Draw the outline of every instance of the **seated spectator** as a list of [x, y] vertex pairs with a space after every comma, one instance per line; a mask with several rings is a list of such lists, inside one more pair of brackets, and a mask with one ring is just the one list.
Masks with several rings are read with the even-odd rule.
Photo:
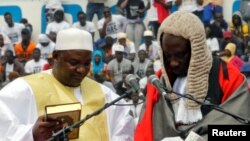
[[90, 33], [91, 33], [91, 34], [94, 40], [94, 35], [96, 31], [96, 29], [94, 23], [89, 21], [86, 21], [87, 16], [83, 11], [79, 11], [77, 14], [78, 22], [73, 23], [72, 27], [73, 27], [87, 31]]
[[58, 10], [56, 10], [54, 16], [54, 21], [48, 24], [46, 28], [46, 34], [50, 34], [50, 32], [54, 32], [57, 33], [62, 30], [65, 29], [69, 28], [70, 26], [70, 24], [65, 21], [64, 18], [64, 11], [60, 9]]
[[248, 25], [242, 18], [241, 12], [237, 11], [233, 14], [232, 19], [232, 21], [230, 25], [230, 29], [234, 36], [239, 40], [243, 47], [243, 54], [245, 51], [246, 46], [247, 48], [247, 43], [249, 36], [249, 30]]
[[224, 60], [224, 61], [229, 63], [233, 65], [240, 70], [240, 69], [244, 63], [243, 60], [242, 60], [237, 56], [235, 54], [236, 49], [236, 45], [232, 43], [228, 43], [224, 51], [223, 51], [217, 54], [220, 56], [221, 56], [222, 60]]
[[10, 73], [12, 77], [10, 78], [14, 79], [14, 76], [21, 76], [25, 74], [24, 68], [22, 63], [17, 59], [15, 57], [12, 51], [11, 50], [7, 50], [5, 53], [5, 59], [1, 64], [1, 68], [0, 75], [1, 81], [3, 85], [1, 86], [5, 85], [11, 81], [11, 79], [9, 79], [10, 75]]
[[119, 32], [125, 32], [126, 28], [127, 19], [121, 15], [113, 15], [110, 10], [109, 7], [105, 7], [103, 12], [105, 17], [98, 21], [98, 27], [99, 33], [101, 38], [105, 38], [106, 36], [110, 36], [114, 39], [116, 39]]
[[36, 48], [35, 50], [34, 48], [33, 59], [28, 61], [25, 65], [25, 72], [28, 74], [32, 74], [41, 72], [45, 64], [47, 64], [47, 61], [43, 59], [39, 58], [41, 57], [41, 53], [40, 49]]
[[47, 59], [48, 57], [48, 55], [52, 54], [55, 48], [55, 45], [49, 38], [46, 34], [40, 34], [38, 38], [38, 45], [37, 43], [36, 48], [39, 48], [41, 52], [41, 58], [43, 59]]
[[114, 49], [116, 45], [122, 45], [124, 48], [124, 57], [131, 60], [134, 60], [130, 58], [134, 58], [136, 54], [135, 48], [135, 44], [127, 38], [127, 34], [122, 32], [121, 32], [117, 34], [117, 39], [116, 43], [112, 46], [112, 52], [113, 56], [115, 53], [115, 49]]
[[[117, 91], [117, 86], [118, 82], [123, 81], [124, 77], [123, 79], [124, 74], [131, 73], [133, 73], [133, 67], [131, 61], [125, 58], [124, 57], [124, 53], [125, 51], [123, 46], [118, 44], [117, 44], [113, 47], [115, 54], [115, 58], [110, 61], [107, 68], [111, 81], [113, 85], [116, 89]], [[118, 91], [117, 92], [118, 94]]]
[[36, 47], [36, 44], [32, 41], [31, 40], [31, 35], [29, 30], [27, 29], [23, 29], [21, 33], [22, 37], [22, 39], [21, 43], [18, 43], [15, 47], [15, 53], [20, 62], [22, 62], [24, 64], [28, 61], [32, 59], [33, 52]]
[[205, 25], [206, 39], [206, 44], [209, 49], [212, 53], [214, 55], [218, 52], [220, 51], [219, 41], [218, 40], [214, 35], [211, 29], [211, 25]]
[[103, 56], [103, 52], [100, 50], [96, 50], [93, 52], [91, 66], [89, 73], [89, 76], [92, 78], [94, 78], [94, 75], [99, 73], [102, 72], [104, 74], [105, 78], [105, 79], [109, 79], [107, 72], [107, 64], [104, 63], [103, 58], [104, 60]]
[[228, 43], [234, 43], [236, 46], [236, 52], [235, 54], [239, 56], [241, 56], [243, 53], [243, 49], [242, 45], [238, 39], [239, 38], [237, 38], [234, 36], [233, 35], [230, 31], [226, 31], [224, 32], [223, 33], [223, 39], [221, 41], [220, 47], [220, 51], [223, 51]]
[[159, 47], [158, 43], [157, 41], [153, 41], [153, 35], [152, 31], [148, 30], [144, 31], [144, 38], [145, 44], [144, 42], [141, 46], [140, 44], [139, 50], [145, 50], [147, 54], [147, 58], [152, 59], [150, 60], [154, 60], [159, 57], [159, 51], [158, 53]]
[[149, 66], [148, 66], [146, 70], [146, 76], [145, 76], [139, 80], [139, 82], [140, 88], [144, 95], [145, 93], [146, 95], [146, 86], [148, 82], [148, 77], [151, 75], [155, 74], [154, 67], [153, 65]]
[[234, 35], [241, 38], [248, 36], [249, 32], [248, 26], [246, 22], [242, 19], [242, 16], [240, 12], [238, 11], [237, 11], [233, 14], [232, 19], [232, 21], [230, 25], [230, 29], [233, 34]]
[[149, 59], [146, 58], [146, 51], [144, 50], [139, 50], [138, 54], [138, 58], [140, 58], [136, 60], [131, 64], [133, 64], [134, 72], [134, 74], [140, 78], [142, 78], [146, 76], [146, 72], [148, 67], [153, 65], [153, 62]]
[[22, 39], [21, 34], [22, 29], [23, 29], [26, 27], [22, 24], [13, 22], [13, 19], [11, 13], [7, 12], [5, 13], [4, 14], [4, 19], [6, 23], [6, 25], [2, 26], [1, 31], [2, 32], [9, 37], [10, 40], [13, 46], [18, 43], [20, 43]]
[[114, 43], [114, 41], [112, 37], [109, 36], [105, 38], [104, 43], [100, 48], [103, 52], [104, 56], [104, 61], [107, 65], [113, 58], [112, 49], [112, 47]]
[[4, 56], [6, 51], [8, 50], [12, 50], [10, 51], [14, 52], [14, 48], [11, 43], [8, 37], [9, 36], [4, 35], [6, 34], [0, 33], [0, 59]]
[[[223, 32], [228, 30], [228, 24], [223, 17], [223, 13], [221, 12], [216, 12], [214, 16], [214, 20], [212, 21], [211, 22], [211, 29], [214, 36], [215, 37], [219, 39], [217, 40], [221, 40], [223, 37]], [[208, 25], [210, 24], [206, 24], [204, 25]]]

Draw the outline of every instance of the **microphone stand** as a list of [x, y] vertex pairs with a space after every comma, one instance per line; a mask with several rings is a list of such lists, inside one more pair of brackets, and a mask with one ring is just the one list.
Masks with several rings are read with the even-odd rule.
[[191, 96], [190, 94], [185, 94], [183, 95], [177, 92], [172, 91], [174, 90], [169, 90], [169, 89], [163, 86], [161, 87], [168, 93], [174, 93], [179, 96], [182, 97], [186, 98], [190, 100], [194, 101], [200, 105], [202, 105], [208, 108], [213, 110], [213, 109], [222, 113], [229, 115], [235, 119], [243, 124], [250, 124], [250, 120], [247, 119], [240, 116], [234, 114], [227, 111], [221, 107], [217, 105], [213, 104], [209, 104], [204, 102], [199, 101]]
[[93, 117], [98, 115], [103, 111], [109, 107], [113, 105], [120, 100], [128, 96], [132, 91], [133, 93], [133, 89], [132, 88], [128, 90], [123, 94], [114, 100], [109, 103], [107, 103], [102, 107], [90, 114], [86, 115], [86, 117], [75, 123], [69, 126], [63, 127], [62, 129], [55, 133], [53, 133], [52, 137], [46, 141], [68, 141], [68, 139], [67, 135], [75, 128], [77, 128], [84, 124], [87, 120]]

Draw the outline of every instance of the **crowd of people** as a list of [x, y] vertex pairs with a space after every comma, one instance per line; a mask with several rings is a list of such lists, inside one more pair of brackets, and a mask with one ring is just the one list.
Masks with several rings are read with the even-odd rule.
[[[18, 23], [13, 21], [13, 16], [9, 11], [4, 14], [6, 25], [0, 26], [0, 77], [1, 81], [0, 102], [0, 123], [4, 123], [0, 128], [0, 138], [14, 140], [45, 140], [50, 138], [52, 134], [62, 128], [63, 124], [55, 119], [45, 119], [44, 109], [46, 105], [80, 102], [83, 106], [82, 118], [121, 95], [128, 92], [131, 86], [126, 81], [127, 74], [133, 74], [139, 82], [140, 91], [130, 91], [131, 95], [118, 103], [130, 106], [114, 106], [108, 109], [80, 128], [79, 140], [102, 140], [143, 141], [166, 140], [176, 136], [176, 140], [185, 139], [191, 130], [207, 139], [207, 124], [215, 123], [238, 124], [242, 124], [231, 117], [207, 108], [196, 103], [178, 96], [173, 93], [189, 94], [194, 98], [200, 101], [208, 101], [213, 104], [222, 105], [226, 109], [232, 109], [235, 114], [248, 118], [250, 114], [247, 110], [249, 106], [249, 89], [248, 82], [250, 78], [250, 49], [249, 26], [239, 11], [234, 13], [229, 23], [223, 17], [223, 6], [211, 2], [205, 5], [203, 0], [150, 0], [145, 3], [141, 0], [118, 0], [116, 12], [111, 11], [110, 7], [105, 6], [106, 0], [88, 0], [86, 12], [80, 10], [77, 14], [78, 21], [70, 24], [64, 17], [64, 9], [60, 0], [54, 0], [46, 4], [47, 27], [45, 33], [40, 33], [36, 44], [31, 38], [33, 27], [25, 18]], [[148, 83], [149, 76], [155, 73], [164, 86], [173, 90], [170, 94], [161, 95], [155, 87]], [[143, 20], [146, 12], [149, 14], [148, 25], [144, 24]], [[93, 18], [96, 13], [99, 22], [94, 23]]]

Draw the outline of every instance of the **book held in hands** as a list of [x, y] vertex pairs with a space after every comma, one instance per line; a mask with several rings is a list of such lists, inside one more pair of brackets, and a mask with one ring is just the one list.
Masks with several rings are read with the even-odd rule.
[[[63, 126], [69, 126], [76, 122], [80, 120], [81, 114], [81, 109], [82, 107], [80, 103], [79, 102], [77, 103], [71, 103], [55, 105], [49, 105], [45, 106], [45, 113], [46, 117], [48, 117], [56, 119], [63, 123]], [[72, 132], [68, 134], [68, 139], [77, 139], [79, 136], [79, 128], [74, 128]]]

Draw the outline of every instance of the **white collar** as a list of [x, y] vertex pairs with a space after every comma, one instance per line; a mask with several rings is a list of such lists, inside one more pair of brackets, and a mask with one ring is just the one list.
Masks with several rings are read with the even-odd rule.
[[[196, 109], [188, 109], [186, 106], [186, 99], [182, 98], [181, 98], [175, 103], [172, 104], [175, 116], [175, 119], [176, 123], [189, 124], [196, 122], [202, 119], [202, 114], [200, 108]], [[185, 94], [187, 94], [187, 77], [178, 77], [174, 83], [173, 90], [174, 91], [184, 95]]]

